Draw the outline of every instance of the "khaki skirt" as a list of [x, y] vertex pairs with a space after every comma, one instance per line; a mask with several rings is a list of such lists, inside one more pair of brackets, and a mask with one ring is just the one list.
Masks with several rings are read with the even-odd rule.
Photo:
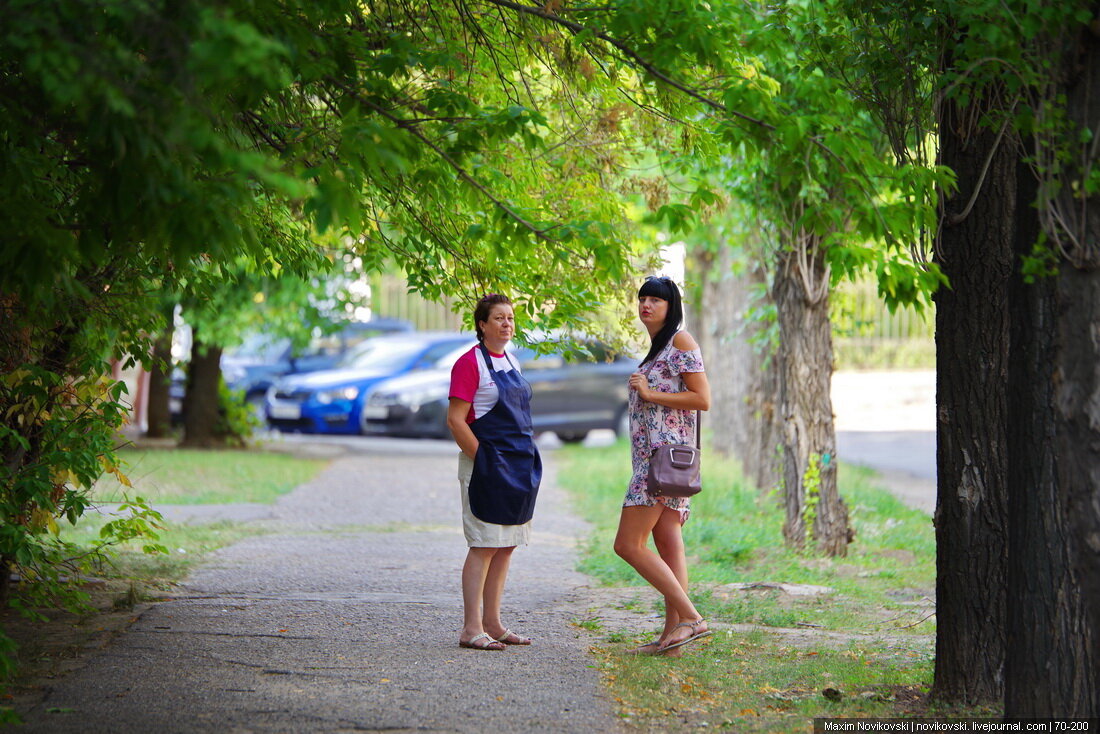
[[473, 461], [464, 453], [459, 453], [458, 476], [461, 492], [463, 528], [468, 547], [479, 547], [502, 548], [529, 544], [531, 521], [521, 525], [502, 525], [483, 522], [474, 515], [470, 506], [468, 486], [473, 472]]

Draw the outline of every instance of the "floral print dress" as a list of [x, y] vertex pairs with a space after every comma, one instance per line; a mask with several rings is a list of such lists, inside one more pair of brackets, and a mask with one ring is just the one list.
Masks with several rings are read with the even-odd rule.
[[[629, 415], [633, 472], [623, 506], [652, 506], [659, 502], [680, 513], [681, 524], [685, 523], [690, 512], [690, 498], [656, 497], [648, 492], [647, 485], [650, 457], [655, 447], [673, 444], [695, 444], [696, 414], [694, 410], [675, 409], [642, 400], [636, 391], [631, 389], [629, 399]], [[643, 363], [639, 370], [644, 373], [648, 370], [648, 384], [651, 390], [669, 393], [681, 392], [685, 390], [681, 374], [688, 372], [705, 372], [699, 349], [684, 351], [674, 347], [671, 341], [654, 359], [650, 370], [650, 363]]]

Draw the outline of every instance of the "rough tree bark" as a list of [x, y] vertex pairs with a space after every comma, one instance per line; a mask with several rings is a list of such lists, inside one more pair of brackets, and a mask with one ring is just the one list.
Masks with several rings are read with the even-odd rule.
[[[1092, 199], [1085, 208], [1073, 195], [1084, 188], [1070, 183], [1056, 206], [1082, 237], [1074, 245], [1060, 231], [1046, 233], [1067, 248], [1056, 275], [1028, 284], [1019, 275], [1013, 281], [1011, 393], [1009, 471], [1009, 553], [1008, 592], [1010, 600], [1006, 670], [1005, 711], [1008, 717], [1094, 718], [1100, 716], [1100, 535], [1100, 349], [1100, 204]], [[1100, 120], [1100, 42], [1087, 31], [1071, 44], [1064, 91], [1070, 120], [1083, 129]], [[1016, 250], [1021, 257], [1030, 255], [1041, 231], [1034, 204], [1040, 188], [1028, 169], [1020, 163]]]
[[184, 435], [181, 441], [182, 446], [206, 448], [224, 445], [226, 438], [217, 431], [219, 409], [218, 390], [221, 378], [220, 363], [222, 348], [203, 344], [197, 328], [193, 333], [193, 339], [186, 392], [183, 405]]
[[762, 491], [770, 491], [779, 485], [779, 466], [777, 448], [781, 440], [776, 419], [778, 399], [778, 380], [775, 357], [751, 342], [767, 326], [748, 317], [751, 308], [763, 305], [760, 301], [769, 301], [766, 269], [760, 259], [723, 243], [716, 248], [698, 252], [699, 278], [703, 288], [703, 308], [700, 338], [712, 387], [712, 409], [708, 412], [713, 448], [740, 461], [745, 477]]
[[[1056, 363], [1064, 345], [1058, 329], [1060, 307], [1054, 279], [1041, 279], [1029, 285], [1018, 272], [1012, 280], [1008, 431], [1008, 542], [1007, 595], [1014, 602], [1008, 606], [1005, 672], [1006, 715], [1013, 717], [1049, 716], [1054, 710], [1064, 710], [1067, 702], [1081, 700], [1085, 681], [1079, 678], [1084, 665], [1078, 642], [1087, 638], [1076, 580], [1072, 576], [1070, 541], [1064, 488], [1059, 481], [1060, 460], [1051, 436], [1056, 398]], [[1038, 186], [1022, 162], [1018, 169], [1019, 190], [1016, 247], [1019, 256], [1030, 254], [1039, 234], [1038, 219], [1032, 208]]]
[[1069, 525], [1069, 551], [1072, 576], [1079, 582], [1079, 605], [1073, 608], [1067, 600], [1068, 612], [1077, 613], [1076, 636], [1071, 639], [1074, 657], [1061, 663], [1068, 668], [1071, 660], [1077, 664], [1073, 674], [1079, 699], [1058, 701], [1049, 715], [1079, 718], [1100, 718], [1100, 398], [1100, 253], [1097, 249], [1100, 218], [1093, 214], [1096, 219], [1090, 226], [1090, 253], [1087, 265], [1065, 266], [1057, 281], [1057, 300], [1060, 316], [1057, 332], [1061, 347], [1055, 354], [1054, 383], [1058, 386], [1054, 398], [1054, 452], [1058, 456], [1057, 483]]
[[[1080, 243], [1061, 268], [1057, 283], [1059, 314], [1058, 336], [1064, 349], [1057, 351], [1054, 376], [1056, 380], [1054, 442], [1059, 461], [1058, 478], [1070, 527], [1070, 550], [1073, 572], [1080, 585], [1081, 629], [1086, 633], [1076, 638], [1078, 652], [1083, 655], [1080, 677], [1082, 698], [1052, 711], [1053, 716], [1100, 718], [1100, 196], [1093, 194], [1082, 209], [1079, 200], [1067, 201], [1079, 187], [1067, 185], [1063, 190], [1064, 206], [1080, 212]], [[1093, 22], [1072, 39], [1065, 70], [1065, 89], [1069, 116], [1080, 130], [1090, 131], [1086, 169], [1077, 172], [1082, 179], [1092, 174], [1097, 162], [1095, 141], [1100, 132], [1100, 36], [1096, 30], [1097, 10], [1093, 4]]]
[[943, 222], [934, 255], [951, 284], [936, 293], [937, 403], [937, 506], [935, 516], [937, 547], [937, 636], [933, 697], [942, 701], [971, 704], [999, 702], [1003, 696], [1006, 613], [1007, 500], [1006, 477], [1006, 400], [1008, 353], [1007, 285], [1011, 270], [1015, 195], [1015, 150], [1008, 137], [978, 124], [978, 108], [961, 109], [950, 99], [939, 108], [940, 162], [957, 172], [958, 192], [944, 203]]
[[816, 238], [803, 232], [795, 247], [778, 254], [773, 285], [773, 292], [780, 329], [778, 360], [780, 391], [780, 420], [783, 427], [783, 490], [786, 512], [783, 534], [787, 545], [796, 548], [804, 547], [806, 540], [806, 517], [813, 515], [812, 535], [818, 550], [830, 556], [844, 556], [853, 535], [846, 506], [839, 494], [837, 486], [835, 435], [831, 402], [831, 384], [833, 356], [829, 315], [829, 275]]

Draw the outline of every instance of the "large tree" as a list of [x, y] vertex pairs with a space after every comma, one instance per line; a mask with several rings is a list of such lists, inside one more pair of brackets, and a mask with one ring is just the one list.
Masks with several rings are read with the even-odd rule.
[[1100, 246], [1100, 202], [1097, 198], [1095, 137], [1100, 131], [1100, 43], [1093, 28], [1094, 19], [1082, 6], [1075, 15], [1053, 15], [1031, 43], [1042, 60], [1040, 82], [1031, 89], [1029, 122], [1018, 161], [1015, 245], [1018, 264], [1011, 289], [1008, 446], [1008, 598], [1013, 600], [1008, 612], [1005, 693], [1006, 715], [1019, 717], [1056, 716], [1079, 718], [1100, 716], [1100, 498], [1100, 409], [1095, 398], [1100, 387]]
[[784, 538], [793, 548], [812, 547], [830, 555], [844, 555], [855, 532], [836, 482], [836, 448], [830, 391], [833, 359], [828, 302], [834, 282], [873, 272], [888, 306], [925, 303], [942, 278], [937, 268], [912, 258], [909, 246], [930, 216], [927, 199], [911, 197], [913, 187], [930, 187], [937, 177], [911, 161], [895, 161], [887, 137], [869, 113], [866, 104], [836, 72], [838, 55], [846, 48], [853, 25], [842, 15], [830, 15], [802, 2], [777, 5], [747, 5], [740, 42], [753, 60], [742, 70], [742, 83], [726, 96], [743, 108], [758, 110], [769, 126], [770, 145], [751, 147], [738, 140], [737, 173], [729, 177], [732, 192], [767, 225], [771, 288], [779, 331], [776, 359], [779, 388], [778, 417], [782, 438], [782, 483], [786, 516]]
[[928, 141], [939, 140], [939, 163], [951, 167], [958, 181], [937, 198], [936, 255], [952, 283], [936, 297], [938, 350], [937, 655], [933, 695], [949, 703], [1003, 703], [1013, 716], [1095, 716], [1097, 658], [1093, 616], [1096, 570], [1097, 458], [1089, 395], [1095, 380], [1095, 261], [1092, 243], [1097, 84], [1088, 69], [1095, 52], [1095, 9], [1086, 3], [905, 3], [875, 6], [841, 3], [841, 10], [860, 25], [858, 52], [845, 56], [845, 78], [859, 91], [893, 141], [898, 159], [927, 160]]

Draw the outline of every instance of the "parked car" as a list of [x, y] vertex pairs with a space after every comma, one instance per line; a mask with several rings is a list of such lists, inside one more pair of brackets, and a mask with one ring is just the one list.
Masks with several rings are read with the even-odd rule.
[[363, 322], [350, 322], [335, 332], [316, 336], [304, 349], [294, 349], [289, 339], [273, 339], [265, 333], [251, 334], [240, 347], [229, 350], [222, 357], [221, 366], [227, 385], [232, 389], [245, 391], [247, 398], [261, 399], [278, 378], [290, 374], [299, 374], [334, 368], [342, 357], [367, 339], [385, 334], [413, 332], [412, 324], [400, 319], [381, 318]]
[[[298, 374], [333, 368], [346, 353], [367, 339], [384, 334], [410, 332], [414, 329], [411, 323], [400, 319], [380, 318], [362, 322], [348, 322], [337, 331], [315, 337], [305, 348], [295, 349], [289, 338], [277, 338], [263, 332], [247, 335], [239, 347], [226, 350], [220, 363], [224, 379], [231, 389], [244, 391], [246, 399], [262, 414], [262, 404], [268, 390], [280, 377], [290, 374]], [[170, 409], [174, 420], [179, 417], [186, 388], [186, 372], [177, 367], [173, 372], [170, 388]]]
[[447, 332], [411, 332], [376, 337], [365, 341], [346, 355], [335, 368], [284, 377], [269, 389], [265, 401], [265, 415], [271, 427], [286, 431], [351, 434], [360, 432], [362, 407], [372, 387], [384, 379], [402, 374], [439, 369], [441, 359], [463, 348], [469, 348], [475, 341], [473, 336]]
[[[536, 432], [554, 431], [564, 442], [580, 442], [594, 429], [611, 429], [621, 436], [628, 432], [627, 400], [628, 396], [627, 378], [637, 367], [637, 360], [622, 356], [611, 356], [605, 346], [589, 341], [579, 353], [566, 355], [561, 352], [539, 355], [527, 347], [508, 348], [519, 364], [533, 391], [531, 406], [532, 422]], [[441, 361], [440, 369], [390, 378], [375, 385], [362, 411], [362, 431], [367, 434], [396, 436], [446, 438], [451, 436], [446, 424], [451, 367], [464, 350], [460, 350]]]

